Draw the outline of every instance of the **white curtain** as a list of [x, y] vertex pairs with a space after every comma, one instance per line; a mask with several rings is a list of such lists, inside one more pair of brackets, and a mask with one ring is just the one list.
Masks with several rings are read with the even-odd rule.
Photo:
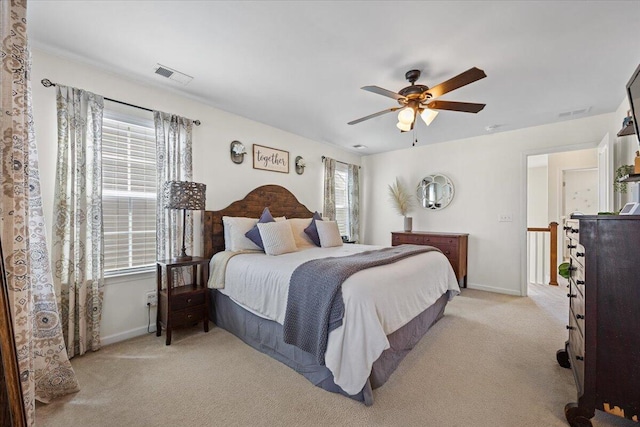
[[102, 138], [103, 98], [88, 91], [57, 85], [57, 96], [58, 146], [54, 204], [53, 251], [54, 284], [60, 293], [64, 337], [70, 357], [81, 355], [90, 350], [95, 351], [100, 348], [100, 325], [102, 310], [104, 279], [103, 260], [102, 185]]
[[325, 156], [324, 161], [324, 181], [323, 204], [323, 217], [328, 218], [331, 220], [335, 220], [336, 216], [335, 189], [335, 178], [336, 160]]
[[[182, 210], [165, 209], [162, 205], [162, 189], [165, 181], [192, 181], [192, 132], [193, 122], [189, 119], [161, 112], [154, 111], [154, 119], [156, 132], [157, 152], [157, 182], [158, 186], [157, 227], [157, 260], [163, 260], [178, 256], [182, 243]], [[187, 211], [186, 231], [185, 242], [188, 254], [193, 254], [193, 221], [189, 211]]]
[[49, 261], [42, 207], [37, 149], [35, 140], [30, 79], [30, 58], [27, 44], [26, 11], [26, 1], [0, 1], [0, 106], [0, 128], [2, 132], [0, 139], [0, 234], [3, 246], [10, 309], [12, 313], [14, 336], [18, 359], [19, 377], [23, 394], [28, 426], [35, 425], [35, 398], [45, 403], [54, 398], [79, 390], [75, 374], [68, 359], [62, 333]]

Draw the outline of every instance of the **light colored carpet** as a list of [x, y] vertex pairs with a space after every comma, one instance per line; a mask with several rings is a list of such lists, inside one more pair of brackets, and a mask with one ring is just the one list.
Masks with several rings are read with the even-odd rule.
[[[71, 360], [81, 385], [81, 391], [50, 404], [37, 406], [36, 417], [38, 426], [310, 426], [323, 425], [346, 426], [537, 426], [566, 426], [563, 406], [577, 397], [571, 372], [558, 366], [554, 354], [566, 341], [565, 319], [567, 315], [566, 288], [534, 287], [529, 298], [514, 297], [466, 289], [448, 305], [445, 315], [406, 358], [384, 386], [374, 391], [375, 404], [370, 407], [315, 387], [295, 371], [246, 345], [228, 332], [215, 327], [206, 334], [199, 328], [174, 331], [172, 346], [164, 346], [165, 337], [158, 338], [152, 334], [105, 347], [99, 351]], [[633, 422], [598, 412], [593, 426], [638, 426]]]

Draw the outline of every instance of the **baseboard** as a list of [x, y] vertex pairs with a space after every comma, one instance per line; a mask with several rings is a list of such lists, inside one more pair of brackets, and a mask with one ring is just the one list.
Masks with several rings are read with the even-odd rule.
[[470, 289], [480, 290], [490, 292], [510, 295], [517, 296], [522, 296], [520, 290], [507, 289], [494, 287], [478, 284], [468, 283], [467, 287]]
[[122, 341], [156, 331], [156, 327], [155, 323], [150, 326], [149, 330], [150, 332], [147, 331], [147, 326], [143, 326], [133, 329], [109, 336], [101, 337], [101, 345], [103, 346], [116, 343]]

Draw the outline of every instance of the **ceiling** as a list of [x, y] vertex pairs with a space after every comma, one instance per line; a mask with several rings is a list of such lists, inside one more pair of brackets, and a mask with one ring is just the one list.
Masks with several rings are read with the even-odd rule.
[[[220, 109], [321, 142], [333, 144], [355, 152], [353, 145], [364, 144], [363, 155], [410, 147], [416, 136], [418, 146], [567, 120], [615, 111], [625, 97], [624, 87], [640, 60], [640, 1], [511, 1], [431, 2], [337, 1], [56, 1], [30, 0], [28, 4], [28, 33], [34, 47], [75, 59], [79, 59], [113, 72], [174, 90]], [[418, 83], [432, 87], [474, 66], [483, 69], [489, 77], [444, 95], [441, 99], [488, 104], [479, 114], [442, 111], [429, 127], [419, 120], [415, 132], [399, 133], [395, 112], [351, 126], [346, 122], [398, 105], [395, 100], [359, 89], [366, 85], [376, 85], [395, 92], [408, 85], [403, 76], [410, 68], [423, 71]], [[153, 74], [157, 62], [194, 77], [186, 86]]]

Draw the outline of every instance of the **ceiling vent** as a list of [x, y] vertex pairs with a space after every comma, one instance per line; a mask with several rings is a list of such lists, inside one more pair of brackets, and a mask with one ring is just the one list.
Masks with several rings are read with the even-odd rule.
[[193, 77], [180, 72], [174, 69], [164, 66], [158, 63], [157, 66], [154, 70], [155, 74], [159, 75], [163, 77], [168, 78], [184, 85], [187, 85], [193, 78]]
[[591, 107], [587, 107], [578, 109], [572, 111], [562, 112], [558, 114], [558, 117], [562, 118], [566, 118], [575, 116], [582, 115], [589, 113], [591, 111]]
[[363, 149], [367, 148], [367, 146], [360, 144], [355, 144], [357, 145], [353, 145], [353, 148], [359, 149]]

